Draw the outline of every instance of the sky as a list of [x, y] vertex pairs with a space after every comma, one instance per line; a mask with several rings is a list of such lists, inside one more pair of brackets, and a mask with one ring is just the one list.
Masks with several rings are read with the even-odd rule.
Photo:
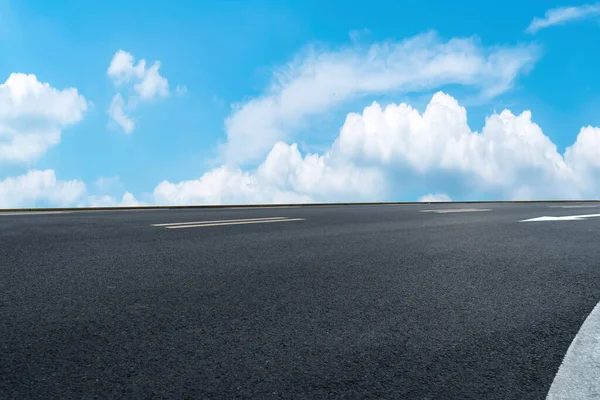
[[599, 199], [600, 191], [600, 3], [504, 0], [502, 7], [482, 1], [363, 1], [263, 0], [198, 1], [34, 0], [0, 0], [0, 208], [329, 202], [344, 201], [419, 201]]

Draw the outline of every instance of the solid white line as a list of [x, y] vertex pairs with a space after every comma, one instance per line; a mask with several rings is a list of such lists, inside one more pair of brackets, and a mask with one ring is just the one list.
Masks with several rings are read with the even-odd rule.
[[260, 218], [244, 219], [222, 220], [204, 221], [186, 222], [168, 223], [152, 224], [152, 226], [160, 227], [163, 226], [167, 226], [190, 225], [206, 224], [219, 223], [236, 222], [247, 221], [258, 221], [275, 220], [284, 219], [287, 217], [268, 217], [266, 218]]
[[293, 219], [289, 219], [267, 220], [260, 220], [250, 221], [248, 220], [240, 222], [213, 223], [209, 224], [185, 225], [170, 226], [166, 226], [167, 229], [179, 229], [186, 228], [209, 227], [218, 226], [235, 225], [252, 224], [267, 223], [286, 222], [299, 221], [306, 220], [303, 218], [297, 218]]
[[571, 344], [555, 377], [546, 398], [550, 400], [585, 399], [600, 399], [600, 303], [598, 303], [585, 321]]

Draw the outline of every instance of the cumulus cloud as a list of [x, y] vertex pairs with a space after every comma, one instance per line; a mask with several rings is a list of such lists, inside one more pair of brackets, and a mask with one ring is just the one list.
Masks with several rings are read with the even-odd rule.
[[128, 207], [139, 206], [143, 204], [137, 200], [132, 193], [128, 192], [126, 192], [123, 196], [119, 205]]
[[520, 46], [497, 46], [487, 49], [475, 38], [455, 39], [444, 41], [434, 33], [428, 33], [398, 42], [388, 42], [376, 43], [368, 47], [358, 45], [333, 51], [322, 51], [312, 47], [297, 55], [291, 62], [274, 72], [273, 79], [263, 95], [236, 106], [225, 122], [227, 141], [224, 150], [228, 164], [239, 165], [260, 160], [276, 142], [292, 138], [294, 130], [303, 124], [308, 117], [324, 113], [348, 101], [361, 96], [393, 92], [397, 93], [428, 90], [451, 84], [459, 84], [477, 91], [484, 97], [493, 97], [510, 89], [518, 76], [528, 70], [538, 58], [538, 50], [534, 45]]
[[77, 180], [72, 180], [66, 181], [57, 179], [53, 170], [49, 169], [44, 171], [36, 170], [32, 170], [23, 175], [15, 177], [10, 177], [0, 181], [0, 208], [31, 207], [39, 205], [41, 203], [48, 203], [57, 206], [68, 206], [73, 204], [85, 194], [85, 184]]
[[160, 76], [158, 71], [160, 64], [157, 62], [147, 70], [143, 79], [138, 83], [134, 85], [135, 92], [144, 100], [148, 100], [158, 96], [166, 97], [169, 93], [168, 82], [164, 77]]
[[[481, 133], [472, 131], [467, 122], [467, 111], [451, 96], [438, 91], [433, 97], [422, 114], [407, 104], [390, 104], [383, 110], [379, 104], [375, 103], [365, 109], [362, 114], [349, 114], [337, 142], [340, 152], [354, 159], [360, 159], [373, 164], [405, 167], [417, 173], [434, 173], [438, 171], [450, 172], [469, 180], [471, 187], [496, 192], [503, 192], [520, 184], [534, 185], [542, 189], [550, 185], [574, 183], [573, 171], [558, 152], [555, 145], [532, 120], [531, 112], [526, 111], [517, 116], [508, 110], [488, 116]], [[573, 187], [564, 187], [566, 192]]]
[[303, 203], [312, 201], [310, 197], [278, 189], [277, 187], [263, 186], [252, 173], [239, 170], [232, 170], [226, 167], [222, 166], [203, 175], [198, 179], [172, 183], [168, 181], [163, 181], [154, 189], [153, 196], [155, 204], [162, 205], [185, 205], [208, 204], [240, 204], [251, 203], [255, 204], [272, 203]]
[[384, 179], [379, 170], [372, 168], [360, 168], [344, 160], [335, 160], [332, 154], [309, 154], [303, 157], [295, 144], [290, 145], [280, 142], [275, 145], [263, 163], [254, 171], [243, 171], [237, 167], [233, 169], [225, 165], [208, 172], [197, 179], [175, 183], [164, 181], [157, 186], [153, 193], [155, 203], [167, 205], [196, 204], [280, 203], [305, 203], [325, 201], [333, 198], [358, 201], [375, 199], [384, 193]]
[[436, 194], [428, 194], [423, 196], [419, 198], [418, 202], [428, 202], [426, 203], [435, 202], [450, 202], [452, 201], [450, 197], [446, 194], [442, 193], [438, 193]]
[[[374, 102], [360, 113], [349, 113], [338, 136], [326, 154], [308, 154], [303, 157], [295, 144], [277, 143], [260, 166], [251, 172], [224, 166], [207, 173], [195, 180], [173, 183], [166, 181], [158, 185], [154, 192], [155, 203], [164, 204], [271, 203], [321, 201], [364, 201], [394, 199], [389, 196], [413, 189], [410, 183], [434, 181], [439, 176], [444, 176], [455, 187], [463, 188], [462, 198], [485, 195], [500, 199], [572, 199], [598, 197], [600, 191], [600, 128], [583, 128], [573, 145], [560, 155], [556, 146], [533, 120], [530, 110], [515, 114], [508, 110], [488, 116], [480, 132], [472, 130], [468, 124], [466, 110], [451, 96], [438, 91], [422, 113], [407, 104], [389, 104], [385, 108]], [[421, 200], [450, 199], [449, 194], [427, 195]]]
[[0, 162], [24, 163], [32, 161], [40, 157], [51, 147], [59, 143], [63, 129], [81, 121], [88, 106], [84, 97], [79, 94], [76, 88], [69, 88], [61, 90], [54, 88], [47, 83], [40, 82], [34, 74], [12, 73], [4, 83], [0, 84]]
[[[131, 112], [135, 110], [139, 102], [146, 102], [161, 97], [166, 97], [170, 94], [168, 80], [159, 73], [160, 65], [159, 61], [154, 62], [151, 66], [147, 67], [146, 59], [141, 59], [136, 64], [133, 55], [123, 50], [120, 50], [115, 53], [107, 71], [107, 75], [111, 78], [117, 88], [128, 87], [133, 91], [132, 95], [128, 96], [126, 101], [120, 92], [115, 95], [108, 110], [109, 117], [127, 133], [131, 133], [135, 129], [135, 124], [131, 117], [126, 115], [125, 108]], [[178, 94], [180, 89], [178, 85]]]
[[143, 99], [151, 99], [158, 96], [167, 97], [169, 93], [168, 80], [159, 74], [160, 62], [156, 61], [152, 66], [146, 68], [146, 60], [142, 59], [136, 64], [133, 55], [123, 50], [118, 50], [115, 54], [106, 73], [114, 80], [116, 86], [120, 86], [124, 84], [134, 82], [134, 91]]
[[92, 195], [82, 196], [78, 203], [76, 203], [75, 207], [136, 207], [144, 205], [144, 204], [137, 200], [134, 195], [129, 192], [125, 192], [120, 201], [109, 195]]
[[534, 18], [526, 30], [527, 33], [535, 33], [542, 29], [556, 25], [561, 25], [589, 18], [600, 16], [600, 3], [593, 4], [587, 4], [579, 6], [564, 7], [554, 8], [547, 11], [546, 12], [543, 18]]
[[584, 195], [591, 198], [598, 198], [600, 194], [600, 128], [588, 126], [581, 129], [574, 144], [566, 149], [564, 159], [573, 171], [579, 185], [586, 189]]
[[[66, 207], [96, 207], [119, 206], [136, 206], [143, 205], [129, 192], [125, 192], [120, 201], [109, 195], [103, 194], [93, 194], [89, 192], [85, 183], [78, 179], [68, 180], [57, 179], [54, 169], [45, 170], [31, 170], [24, 174], [14, 177], [8, 177], [0, 181], [0, 208]], [[94, 185], [98, 188], [107, 189], [105, 185], [116, 186], [109, 180], [101, 179]]]
[[581, 129], [574, 144], [566, 149], [566, 157], [569, 163], [570, 164], [575, 166], [577, 170], [584, 169], [600, 169], [600, 128], [589, 126]]

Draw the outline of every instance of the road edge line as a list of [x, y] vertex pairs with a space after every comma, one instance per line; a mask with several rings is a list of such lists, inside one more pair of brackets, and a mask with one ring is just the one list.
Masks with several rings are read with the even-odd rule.
[[594, 399], [600, 398], [600, 301], [585, 320], [569, 347], [556, 374], [546, 397], [547, 400]]

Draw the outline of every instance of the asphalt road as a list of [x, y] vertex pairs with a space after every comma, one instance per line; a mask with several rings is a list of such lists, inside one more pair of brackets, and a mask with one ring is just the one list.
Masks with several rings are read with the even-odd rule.
[[[575, 221], [518, 222], [528, 218], [600, 213], [600, 204], [593, 208], [559, 208], [560, 204], [416, 205], [342, 206], [253, 209], [98, 211], [52, 214], [0, 215], [0, 399], [97, 398], [231, 398], [544, 399], [572, 340], [600, 298], [600, 218]], [[174, 229], [154, 224], [251, 219], [282, 216], [294, 220]], [[490, 211], [443, 213], [421, 211], [452, 208], [484, 208]]]

